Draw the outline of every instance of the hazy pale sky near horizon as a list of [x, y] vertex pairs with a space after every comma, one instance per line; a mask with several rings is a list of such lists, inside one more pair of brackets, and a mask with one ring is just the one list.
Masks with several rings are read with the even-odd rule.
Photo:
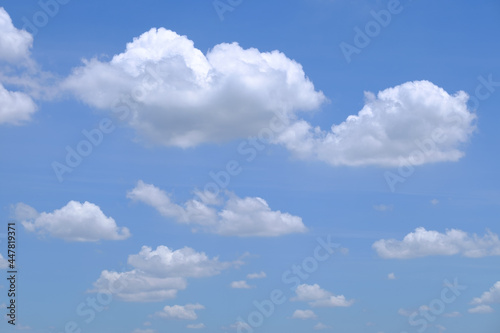
[[[499, 1], [361, 0], [294, 0], [285, 2], [252, 0], [164, 1], [110, 1], [43, 0], [28, 2], [0, 2], [0, 210], [0, 307], [2, 332], [67, 333], [258, 332], [410, 333], [415, 332], [497, 333], [500, 326], [499, 158], [500, 52], [500, 5]], [[7, 226], [9, 221], [16, 226], [16, 296], [10, 296]], [[15, 300], [15, 327], [8, 316], [11, 299]]]

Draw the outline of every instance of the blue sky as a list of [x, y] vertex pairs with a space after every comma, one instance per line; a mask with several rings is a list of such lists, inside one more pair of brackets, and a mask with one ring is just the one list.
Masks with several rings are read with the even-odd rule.
[[499, 215], [500, 199], [498, 169], [500, 81], [499, 53], [500, 5], [497, 1], [394, 1], [294, 0], [285, 2], [249, 0], [192, 1], [43, 1], [0, 3], [0, 153], [0, 200], [2, 227], [0, 231], [0, 310], [8, 313], [7, 221], [16, 221], [17, 294], [15, 327], [2, 314], [1, 331], [122, 333], [201, 332], [384, 332], [497, 332], [500, 325]]

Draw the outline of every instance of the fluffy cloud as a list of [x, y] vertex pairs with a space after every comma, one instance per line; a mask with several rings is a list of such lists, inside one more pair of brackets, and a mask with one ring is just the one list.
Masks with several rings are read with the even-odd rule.
[[244, 280], [240, 280], [242, 281], [235, 281], [231, 282], [230, 287], [234, 289], [250, 289], [253, 287], [249, 285], [248, 285], [246, 281]]
[[[188, 201], [182, 206], [172, 202], [168, 194], [153, 185], [139, 181], [136, 187], [127, 193], [127, 197], [135, 201], [140, 201], [153, 207], [162, 215], [169, 218], [174, 218], [177, 222], [192, 225], [194, 231], [200, 230], [221, 235], [247, 237], [253, 236], [262, 237], [278, 236], [293, 233], [302, 233], [307, 231], [300, 217], [277, 211], [272, 211], [264, 199], [257, 197], [240, 198], [230, 193], [225, 201], [220, 197], [215, 198], [207, 193], [196, 192], [196, 198]], [[220, 210], [215, 209], [223, 204]]]
[[189, 147], [208, 142], [222, 142], [254, 135], [269, 124], [276, 112], [286, 119], [293, 118], [299, 110], [310, 110], [318, 108], [325, 99], [323, 93], [315, 91], [313, 84], [306, 78], [301, 65], [277, 51], [260, 53], [257, 49], [243, 49], [237, 43], [216, 45], [204, 55], [187, 37], [163, 28], [157, 29], [153, 28], [127, 44], [125, 52], [114, 56], [110, 62], [103, 62], [93, 59], [73, 71], [72, 75], [65, 80], [63, 87], [92, 107], [115, 111], [120, 103], [129, 110], [128, 123], [142, 136], [153, 142], [169, 146]]
[[[189, 147], [205, 143], [224, 142], [256, 135], [264, 128], [273, 129], [273, 143], [282, 144], [300, 158], [321, 160], [333, 165], [357, 166], [362, 165], [399, 166], [402, 159], [409, 159], [415, 165], [446, 161], [456, 161], [465, 155], [461, 147], [467, 143], [475, 128], [474, 121], [475, 117], [466, 106], [468, 95], [461, 91], [451, 95], [441, 88], [428, 81], [407, 82], [381, 91], [377, 94], [365, 92], [366, 102], [361, 111], [348, 117], [345, 121], [326, 130], [315, 128], [299, 117], [299, 111], [317, 110], [326, 99], [322, 92], [316, 90], [305, 74], [301, 65], [277, 51], [261, 52], [254, 48], [243, 49], [237, 43], [216, 45], [205, 54], [195, 48], [192, 41], [169, 30], [162, 28], [148, 31], [128, 43], [124, 52], [116, 55], [108, 62], [92, 59], [75, 69], [62, 85], [64, 89], [91, 106], [116, 113], [148, 141], [168, 146]], [[277, 119], [282, 126], [272, 125]]]
[[247, 278], [250, 279], [261, 279], [266, 277], [267, 276], [265, 272], [261, 271], [260, 273], [252, 273], [247, 275]]
[[[485, 292], [479, 297], [474, 298], [471, 303], [473, 305], [478, 305], [477, 309], [481, 309], [476, 312], [487, 309], [485, 304], [498, 303], [500, 303], [500, 281], [497, 281], [489, 290]], [[471, 310], [468, 311], [471, 312]]]
[[0, 124], [8, 124], [19, 125], [31, 119], [31, 115], [37, 110], [37, 106], [31, 98], [31, 97], [26, 94], [22, 92], [17, 92], [10, 91], [4, 88], [4, 87], [0, 82]]
[[219, 262], [217, 257], [211, 259], [203, 252], [196, 252], [193, 248], [185, 247], [174, 251], [165, 246], [159, 246], [153, 251], [151, 247], [143, 246], [141, 250], [138, 254], [129, 256], [128, 263], [134, 267], [143, 271], [146, 271], [158, 276], [170, 277], [174, 276], [191, 277], [199, 278], [213, 276], [219, 274], [222, 270], [226, 269], [232, 265], [231, 263], [223, 263]]
[[2, 6], [0, 9], [0, 61], [4, 61], [12, 63], [17, 63], [24, 60], [24, 61], [29, 59], [30, 51], [33, 41], [33, 37], [28, 32], [15, 28], [9, 15]]
[[135, 302], [152, 302], [175, 298], [179, 290], [184, 290], [187, 286], [187, 278], [199, 278], [213, 276], [230, 267], [240, 265], [241, 261], [230, 262], [219, 262], [217, 258], [209, 258], [205, 253], [196, 251], [187, 247], [176, 250], [172, 250], [165, 246], [158, 246], [156, 250], [144, 245], [139, 253], [128, 257], [128, 263], [135, 269], [125, 272], [102, 271], [91, 292], [113, 293], [118, 298], [124, 301]]
[[379, 92], [377, 96], [367, 92], [365, 105], [357, 115], [351, 115], [341, 124], [332, 126], [330, 132], [315, 128], [305, 121], [298, 120], [278, 136], [277, 142], [282, 143], [299, 158], [321, 160], [335, 166], [339, 165], [356, 166], [364, 165], [399, 166], [402, 160], [409, 159], [412, 164], [417, 165], [435, 162], [456, 161], [465, 155], [460, 146], [468, 141], [475, 128], [474, 122], [475, 116], [467, 108], [468, 95], [462, 91], [452, 95], [428, 81], [415, 81], [402, 84]]
[[6, 269], [8, 266], [8, 262], [7, 260], [3, 258], [2, 254], [0, 254], [0, 269]]
[[309, 319], [316, 319], [317, 317], [317, 315], [311, 310], [295, 310], [295, 311], [292, 316], [293, 319], [300, 319], [304, 320]]
[[[2, 6], [0, 9], [0, 63], [4, 62], [19, 65], [17, 64], [31, 65], [30, 50], [33, 42], [33, 38], [28, 32], [15, 28], [9, 15]], [[17, 91], [8, 91], [0, 81], [0, 125], [5, 124], [20, 125], [30, 120], [32, 115], [38, 108], [30, 96], [23, 92]], [[0, 80], [6, 80], [0, 71]]]
[[500, 241], [497, 235], [489, 232], [481, 238], [475, 234], [469, 236], [466, 232], [455, 229], [451, 229], [443, 233], [436, 231], [428, 231], [424, 228], [420, 227], [413, 232], [406, 235], [402, 241], [393, 239], [376, 241], [372, 246], [376, 251], [380, 257], [389, 258], [405, 259], [437, 255], [453, 255], [460, 254], [466, 257], [482, 257], [487, 256], [500, 255]]
[[67, 241], [92, 242], [102, 240], [122, 240], [130, 237], [130, 233], [127, 227], [118, 227], [114, 219], [106, 216], [97, 205], [87, 202], [82, 203], [74, 201], [70, 201], [67, 205], [50, 213], [43, 212], [38, 214], [35, 209], [23, 203], [17, 204], [14, 210], [18, 219], [22, 220], [23, 225], [27, 231], [34, 232], [41, 234], [49, 234], [50, 236], [63, 239]]
[[395, 274], [393, 273], [389, 273], [387, 278], [390, 280], [395, 280], [396, 278]]
[[323, 289], [317, 284], [312, 285], [302, 284], [297, 287], [295, 291], [296, 297], [292, 298], [293, 301], [304, 301], [309, 302], [309, 305], [313, 307], [347, 307], [351, 306], [354, 302], [354, 300], [346, 300], [345, 295], [336, 296], [329, 292]]
[[200, 304], [188, 304], [184, 306], [177, 305], [171, 306], [165, 306], [162, 311], [156, 312], [155, 315], [162, 318], [171, 319], [194, 320], [198, 318], [195, 310], [199, 310], [204, 309], [204, 306]]

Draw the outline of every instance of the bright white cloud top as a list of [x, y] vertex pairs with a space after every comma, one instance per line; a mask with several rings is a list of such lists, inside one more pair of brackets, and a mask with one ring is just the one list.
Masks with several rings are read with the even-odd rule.
[[33, 36], [26, 31], [15, 28], [9, 14], [7, 13], [3, 7], [0, 7], [0, 61], [5, 61], [11, 63], [18, 63], [29, 60], [30, 52], [33, 42]]
[[187, 278], [200, 278], [218, 275], [223, 270], [240, 265], [242, 261], [226, 262], [220, 262], [217, 257], [211, 259], [203, 252], [196, 252], [193, 248], [185, 247], [177, 250], [173, 250], [165, 246], [158, 246], [156, 250], [144, 245], [138, 254], [129, 256], [128, 262], [134, 269], [124, 272], [117, 272], [104, 270], [94, 285], [92, 292], [111, 293], [121, 300], [131, 302], [155, 302], [175, 298], [178, 291], [186, 289], [187, 285]]
[[[121, 102], [130, 109], [129, 124], [150, 141], [167, 146], [189, 147], [208, 142], [222, 142], [257, 134], [263, 127], [268, 127], [276, 112], [287, 118], [293, 117], [300, 110], [314, 110], [326, 99], [321, 92], [315, 91], [313, 84], [307, 79], [301, 65], [277, 51], [260, 53], [257, 49], [243, 49], [237, 43], [216, 45], [205, 55], [194, 47], [194, 43], [186, 37], [164, 28], [149, 30], [126, 45], [126, 52], [114, 56], [110, 62], [102, 62], [96, 59], [86, 61], [84, 66], [75, 69], [62, 86], [84, 102], [94, 107], [109, 110], [116, 109]], [[129, 96], [126, 101], [122, 96]]]
[[131, 236], [129, 229], [125, 227], [118, 227], [114, 219], [105, 215], [98, 205], [88, 202], [81, 203], [76, 201], [70, 201], [67, 205], [50, 213], [43, 212], [39, 214], [34, 208], [22, 203], [17, 204], [15, 208], [15, 214], [27, 231], [31, 232], [35, 232], [41, 235], [47, 234], [53, 237], [63, 239], [67, 241], [86, 242], [93, 242], [101, 240], [124, 240]]
[[[30, 51], [33, 42], [33, 38], [28, 32], [15, 28], [9, 15], [2, 6], [0, 9], [0, 65], [4, 62], [15, 65], [30, 64]], [[32, 115], [37, 109], [36, 105], [29, 95], [18, 91], [10, 91], [6, 89], [4, 85], [0, 81], [0, 125], [5, 124], [20, 125], [30, 120]]]
[[280, 135], [277, 141], [283, 144], [300, 158], [321, 160], [333, 165], [359, 166], [364, 165], [375, 165], [392, 167], [401, 165], [401, 159], [410, 159], [411, 164], [418, 165], [435, 162], [456, 161], [465, 155], [460, 146], [468, 141], [475, 128], [474, 122], [475, 116], [467, 108], [468, 95], [461, 91], [454, 95], [449, 95], [446, 91], [427, 81], [416, 81], [402, 84], [379, 92], [376, 96], [372, 93], [365, 93], [365, 107], [356, 115], [351, 115], [341, 124], [332, 126], [330, 132], [315, 128], [302, 119], [294, 123]]
[[292, 298], [293, 301], [301, 301], [308, 302], [310, 306], [315, 307], [347, 307], [351, 306], [354, 302], [354, 300], [347, 300], [344, 295], [337, 296], [328, 291], [323, 289], [317, 284], [311, 285], [306, 284], [302, 284], [297, 287], [295, 291], [296, 297]]
[[125, 52], [114, 56], [110, 62], [102, 62], [96, 59], [85, 62], [84, 66], [75, 69], [62, 86], [84, 102], [96, 108], [118, 111], [119, 107], [127, 109], [129, 125], [152, 142], [169, 146], [189, 147], [209, 142], [223, 142], [255, 135], [263, 129], [270, 129], [273, 117], [278, 114], [281, 124], [273, 129], [273, 142], [282, 144], [300, 158], [321, 160], [332, 165], [358, 166], [362, 165], [399, 166], [402, 158], [411, 159], [413, 165], [458, 160], [465, 155], [462, 148], [469, 140], [475, 128], [474, 121], [476, 116], [467, 109], [468, 95], [461, 91], [453, 95], [428, 81], [408, 82], [382, 91], [377, 94], [367, 93], [365, 107], [356, 115], [351, 115], [341, 124], [332, 126], [330, 131], [314, 128], [307, 122], [298, 118], [298, 111], [318, 109], [326, 99], [306, 77], [301, 65], [279, 52], [262, 53], [255, 49], [242, 49], [237, 43], [216, 45], [205, 55], [185, 36], [180, 36], [172, 31], [161, 28], [148, 31], [128, 44]]
[[[230, 192], [227, 199], [215, 197], [209, 193], [196, 192], [196, 198], [185, 202], [182, 206], [172, 202], [168, 194], [154, 185], [139, 181], [136, 187], [127, 193], [127, 197], [135, 201], [142, 202], [153, 207], [163, 216], [174, 219], [179, 223], [191, 225], [195, 231], [200, 230], [211, 233], [227, 236], [254, 237], [272, 237], [295, 233], [303, 233], [307, 231], [300, 217], [278, 211], [272, 211], [264, 199], [257, 197], [240, 198]], [[223, 206], [220, 210], [216, 208]]]
[[461, 254], [462, 256], [474, 258], [489, 256], [496, 256], [500, 255], [500, 241], [497, 234], [489, 232], [481, 238], [474, 233], [472, 236], [461, 230], [453, 229], [448, 230], [444, 233], [430, 230], [421, 227], [412, 232], [407, 235], [400, 241], [393, 239], [377, 241], [372, 245], [380, 257], [392, 259], [407, 259], [420, 257], [441, 255], [446, 256]]
[[[152, 142], [169, 146], [189, 147], [212, 142], [223, 142], [256, 135], [263, 129], [272, 129], [273, 142], [282, 144], [299, 158], [320, 160], [335, 166], [339, 165], [358, 166], [362, 165], [399, 166], [402, 158], [411, 159], [413, 165], [458, 160], [465, 155], [462, 148], [469, 140], [475, 128], [474, 121], [476, 116], [467, 109], [468, 94], [461, 91], [453, 95], [428, 81], [408, 82], [382, 91], [377, 94], [365, 93], [365, 107], [356, 115], [351, 115], [341, 124], [332, 126], [330, 131], [314, 128], [307, 122], [298, 118], [298, 111], [318, 109], [326, 99], [306, 77], [301, 65], [277, 51], [263, 53], [255, 49], [242, 49], [237, 43], [216, 45], [205, 55], [185, 36], [181, 36], [172, 31], [161, 28], [150, 30], [126, 45], [126, 52], [114, 56], [110, 62], [102, 62], [97, 59], [87, 60], [83, 66], [75, 69], [62, 86], [84, 102], [96, 108], [118, 111], [120, 107], [127, 109], [129, 125]], [[272, 120], [277, 114], [281, 124], [272, 128]]]

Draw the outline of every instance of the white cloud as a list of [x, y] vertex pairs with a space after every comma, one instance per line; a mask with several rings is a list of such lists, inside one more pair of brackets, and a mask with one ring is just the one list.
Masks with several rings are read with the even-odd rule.
[[261, 271], [260, 273], [252, 273], [247, 275], [247, 278], [250, 279], [261, 279], [266, 277], [267, 276], [265, 272]]
[[0, 85], [0, 124], [8, 124], [19, 125], [30, 120], [32, 115], [38, 108], [30, 96], [22, 92], [16, 92], [5, 89], [1, 82]]
[[76, 68], [62, 86], [87, 104], [102, 109], [113, 110], [122, 96], [133, 96], [127, 101], [131, 114], [127, 122], [142, 136], [153, 142], [169, 146], [189, 147], [208, 142], [226, 142], [234, 139], [255, 135], [263, 128], [269, 127], [271, 119], [278, 113], [283, 115], [286, 122], [298, 112], [316, 109], [326, 100], [322, 93], [315, 91], [313, 84], [307, 79], [301, 65], [277, 51], [260, 53], [257, 49], [243, 49], [237, 43], [216, 45], [204, 55], [187, 37], [163, 28], [153, 28], [127, 44], [125, 52], [114, 56], [110, 62], [102, 62], [96, 59], [86, 61], [82, 67]]
[[94, 289], [89, 292], [110, 292], [123, 301], [136, 302], [152, 302], [175, 298], [179, 290], [184, 290], [187, 286], [187, 278], [199, 278], [217, 275], [223, 270], [231, 267], [241, 265], [240, 260], [232, 263], [224, 262], [219, 262], [217, 257], [209, 258], [204, 252], [197, 252], [187, 247], [177, 250], [172, 250], [165, 246], [158, 246], [156, 250], [144, 245], [138, 254], [129, 256], [128, 262], [134, 269], [124, 272], [102, 271], [100, 276], [94, 284]]
[[[28, 32], [15, 28], [9, 15], [2, 6], [0, 9], [0, 63], [4, 62], [19, 65], [24, 65], [30, 67], [34, 64], [30, 57], [30, 49], [32, 46], [33, 38]], [[0, 73], [0, 125], [4, 124], [21, 125], [30, 120], [33, 113], [37, 110], [37, 106], [29, 95], [23, 92], [17, 91], [10, 91], [3, 85], [11, 80]]]
[[127, 193], [127, 197], [135, 201], [140, 201], [153, 207], [162, 215], [169, 218], [174, 218], [177, 222], [195, 226], [194, 231], [200, 230], [226, 236], [255, 237], [271, 237], [294, 233], [303, 233], [307, 231], [300, 217], [278, 211], [272, 211], [264, 199], [257, 197], [240, 198], [231, 193], [226, 194], [229, 198], [225, 198], [221, 209], [217, 210], [217, 206], [221, 206], [223, 198], [219, 197], [215, 198], [207, 193], [196, 192], [197, 197], [186, 202], [183, 206], [173, 203], [168, 194], [153, 185], [139, 181], [136, 187]]
[[322, 330], [326, 329], [331, 328], [331, 327], [324, 324], [320, 322], [321, 323], [317, 323], [313, 328], [316, 330]]
[[447, 161], [456, 161], [465, 155], [460, 146], [468, 141], [475, 128], [474, 122], [475, 116], [467, 108], [468, 95], [462, 91], [452, 96], [429, 81], [415, 81], [402, 84], [379, 92], [377, 96], [371, 93], [365, 93], [366, 101], [362, 110], [356, 115], [351, 115], [341, 124], [332, 126], [330, 132], [315, 128], [303, 120], [298, 120], [283, 132], [276, 141], [283, 144], [299, 158], [320, 160], [335, 166], [340, 165], [354, 166], [371, 165], [394, 167], [401, 165], [401, 159], [409, 159], [413, 165]]
[[253, 288], [252, 286], [248, 285], [246, 281], [244, 280], [240, 280], [242, 281], [235, 281], [231, 282], [230, 287], [234, 289], [249, 289]]
[[310, 306], [315, 307], [347, 307], [351, 306], [354, 302], [354, 300], [346, 300], [345, 295], [336, 296], [329, 292], [323, 289], [317, 284], [312, 285], [302, 284], [297, 287], [295, 291], [296, 297], [292, 298], [293, 301], [304, 301], [308, 302]]
[[491, 303], [500, 303], [500, 281], [497, 281], [489, 290], [485, 292], [479, 297], [474, 298], [471, 304], [476, 305], [486, 304]]
[[206, 308], [200, 304], [188, 304], [184, 306], [177, 305], [171, 306], [165, 306], [162, 311], [156, 312], [155, 315], [162, 318], [171, 319], [194, 320], [196, 320], [198, 317], [195, 310], [200, 310]]
[[445, 256], [460, 254], [466, 257], [471, 257], [475, 258], [480, 257], [500, 255], [500, 241], [497, 234], [489, 232], [481, 238], [475, 234], [471, 236], [463, 231], [455, 229], [447, 230], [444, 234], [437, 231], [427, 231], [424, 227], [415, 228], [415, 231], [406, 235], [402, 241], [393, 239], [376, 241], [373, 245], [379, 256], [385, 258], [392, 258], [405, 259], [437, 255], [447, 255]]
[[[461, 91], [453, 95], [428, 81], [407, 82], [381, 91], [376, 95], [367, 92], [365, 106], [355, 115], [351, 115], [341, 124], [332, 126], [330, 130], [315, 128], [298, 116], [300, 111], [316, 110], [327, 100], [322, 92], [316, 90], [299, 64], [278, 51], [261, 52], [254, 48], [243, 49], [237, 43], [216, 45], [204, 55], [187, 37], [163, 28], [153, 28], [128, 43], [124, 52], [116, 55], [108, 62], [95, 59], [87, 60], [64, 81], [61, 87], [91, 106], [119, 114], [141, 137], [151, 142], [168, 146], [191, 147], [204, 143], [227, 142], [235, 139], [258, 135], [262, 129], [271, 129], [273, 143], [282, 144], [300, 158], [321, 160], [333, 165], [357, 166], [361, 165], [400, 166], [402, 158], [414, 158], [414, 165], [447, 161], [456, 161], [464, 156], [463, 145], [468, 142], [475, 128], [474, 121], [476, 117], [467, 108], [468, 95]], [[419, 156], [411, 153], [422, 151]]]
[[170, 277], [174, 276], [191, 277], [199, 278], [217, 275], [223, 270], [234, 264], [226, 262], [225, 263], [219, 262], [217, 257], [211, 259], [203, 252], [196, 252], [193, 248], [185, 247], [174, 251], [165, 246], [160, 245], [154, 250], [150, 247], [144, 245], [138, 254], [129, 256], [128, 263], [134, 267], [143, 271], [148, 272], [157, 276]]
[[389, 273], [387, 278], [390, 280], [392, 280], [396, 279], [396, 277], [394, 273]]
[[6, 269], [8, 266], [8, 262], [7, 260], [3, 258], [2, 254], [0, 254], [0, 269]]
[[135, 330], [131, 332], [134, 333], [156, 333], [156, 330], [152, 329], [135, 329]]
[[205, 324], [201, 323], [197, 323], [199, 324], [188, 324], [186, 327], [190, 329], [202, 329], [206, 327]]
[[491, 306], [487, 305], [479, 305], [475, 307], [468, 310], [469, 313], [479, 314], [483, 314], [495, 312]]
[[437, 199], [433, 199], [429, 202], [433, 205], [435, 205], [439, 204], [439, 200]]
[[82, 203], [74, 201], [70, 201], [67, 205], [50, 213], [43, 212], [35, 215], [36, 210], [25, 204], [21, 203], [16, 205], [15, 209], [15, 213], [18, 217], [24, 217], [28, 219], [21, 221], [26, 230], [32, 232], [37, 232], [40, 234], [49, 234], [54, 237], [63, 239], [67, 241], [90, 242], [102, 240], [122, 240], [130, 237], [130, 233], [127, 227], [118, 227], [114, 219], [110, 217], [106, 217], [99, 207], [92, 203], [86, 202]]
[[0, 8], [0, 61], [4, 61], [12, 63], [17, 63], [28, 60], [30, 55], [30, 48], [32, 47], [33, 37], [26, 31], [15, 28], [9, 15], [2, 6]]
[[309, 319], [316, 319], [317, 317], [317, 315], [311, 310], [295, 310], [295, 311], [292, 316], [293, 319], [300, 319], [304, 320]]

